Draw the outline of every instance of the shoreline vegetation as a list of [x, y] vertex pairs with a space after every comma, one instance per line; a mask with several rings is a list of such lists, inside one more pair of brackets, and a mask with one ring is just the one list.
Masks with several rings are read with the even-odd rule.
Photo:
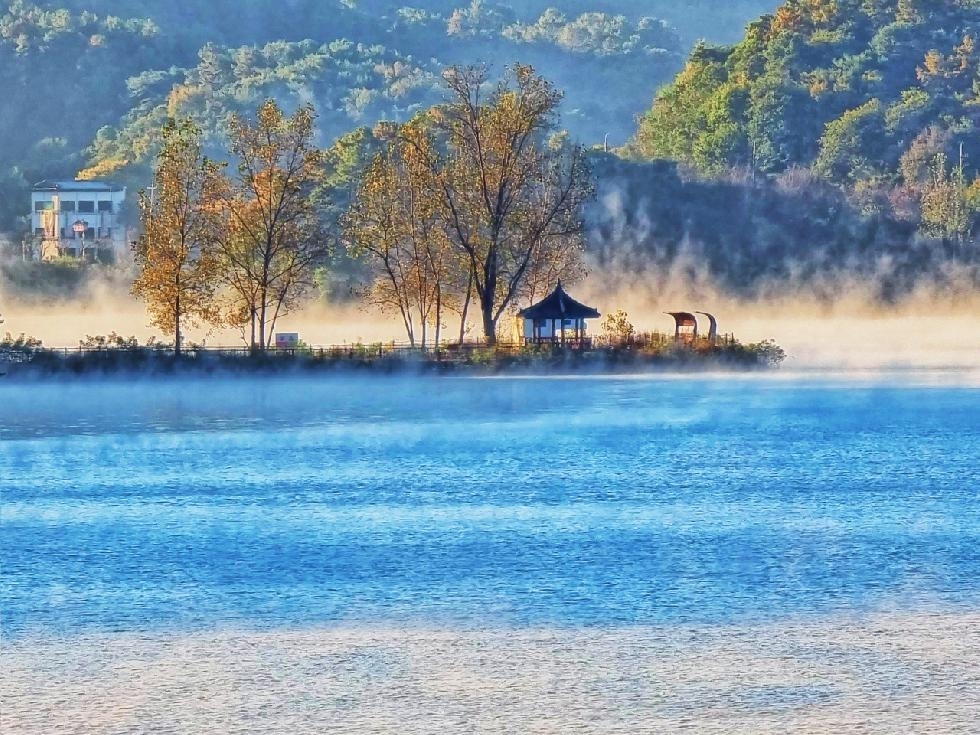
[[0, 342], [0, 374], [7, 380], [81, 376], [138, 375], [152, 376], [176, 374], [229, 376], [244, 374], [318, 373], [487, 375], [504, 374], [629, 373], [663, 370], [701, 371], [711, 369], [739, 371], [777, 368], [786, 354], [773, 340], [744, 344], [730, 336], [713, 342], [707, 339], [681, 341], [658, 333], [639, 335], [623, 341], [597, 339], [587, 347], [553, 344], [532, 345], [464, 343], [426, 349], [390, 342], [359, 343], [318, 347], [301, 345], [294, 349], [259, 351], [233, 347], [188, 346], [175, 356], [172, 345], [151, 339], [141, 345], [136, 338], [116, 335], [88, 337], [75, 348], [49, 348], [33, 337], [7, 334]]

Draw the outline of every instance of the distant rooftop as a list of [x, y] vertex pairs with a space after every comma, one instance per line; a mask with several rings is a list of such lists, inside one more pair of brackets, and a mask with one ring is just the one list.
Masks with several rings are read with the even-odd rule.
[[85, 180], [43, 180], [33, 185], [32, 190], [34, 192], [52, 191], [53, 192], [114, 192], [123, 191], [125, 187], [108, 182]]

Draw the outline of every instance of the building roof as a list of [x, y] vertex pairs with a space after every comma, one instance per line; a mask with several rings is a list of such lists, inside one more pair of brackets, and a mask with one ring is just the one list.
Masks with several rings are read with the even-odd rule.
[[549, 295], [540, 301], [518, 312], [519, 316], [528, 319], [575, 319], [596, 318], [601, 315], [596, 309], [584, 305], [568, 296], [563, 289], [559, 279], [556, 289]]
[[33, 185], [32, 192], [114, 192], [123, 191], [125, 187], [106, 182], [86, 180], [82, 181], [76, 180], [43, 180]]

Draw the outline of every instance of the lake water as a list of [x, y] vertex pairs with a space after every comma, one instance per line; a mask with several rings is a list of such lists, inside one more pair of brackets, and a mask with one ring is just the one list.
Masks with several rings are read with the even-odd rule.
[[308, 378], [105, 381], [0, 385], [0, 623], [0, 728], [4, 733], [91, 732], [975, 732], [980, 707], [980, 389], [974, 373], [936, 371], [837, 375], [734, 375], [560, 378]]

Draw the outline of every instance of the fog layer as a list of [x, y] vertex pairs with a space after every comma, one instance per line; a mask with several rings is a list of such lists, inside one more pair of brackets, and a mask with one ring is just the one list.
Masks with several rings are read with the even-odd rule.
[[[876, 306], [857, 284], [843, 290], [842, 297], [831, 303], [806, 294], [748, 301], [713, 292], [707, 285], [673, 279], [666, 288], [647, 286], [642, 277], [593, 271], [587, 278], [567, 288], [574, 297], [596, 307], [604, 315], [622, 308], [638, 332], [673, 333], [673, 319], [663, 312], [681, 310], [710, 312], [718, 318], [719, 333], [732, 334], [744, 344], [772, 338], [787, 351], [787, 368], [980, 367], [980, 294], [921, 292], [894, 306]], [[0, 330], [39, 337], [47, 347], [75, 347], [88, 335], [135, 335], [142, 342], [151, 337], [161, 338], [159, 330], [149, 325], [144, 306], [115, 284], [91, 287], [85, 296], [68, 302], [40, 303], [3, 299], [3, 324]], [[276, 331], [297, 333], [309, 345], [405, 341], [398, 318], [352, 304], [333, 305], [318, 301], [280, 319]], [[232, 329], [189, 329], [188, 342], [212, 346], [244, 346], [240, 331]], [[447, 335], [456, 336], [459, 324], [450, 316]], [[466, 338], [479, 339], [479, 326], [471, 323]], [[588, 324], [591, 334], [601, 334], [601, 319]], [[510, 333], [508, 325], [502, 324], [501, 334]]]

